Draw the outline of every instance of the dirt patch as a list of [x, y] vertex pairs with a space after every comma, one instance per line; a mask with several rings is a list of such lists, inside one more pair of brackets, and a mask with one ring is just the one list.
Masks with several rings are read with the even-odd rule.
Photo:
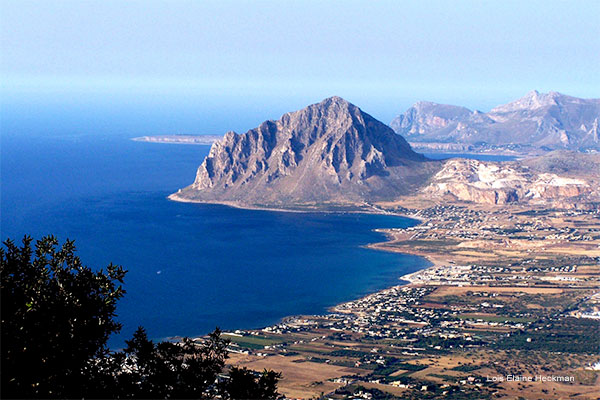
[[364, 370], [331, 365], [323, 363], [305, 362], [303, 357], [294, 356], [288, 357], [279, 355], [275, 356], [263, 357], [235, 354], [229, 359], [228, 364], [244, 367], [254, 370], [261, 371], [266, 368], [283, 373], [283, 376], [279, 384], [279, 392], [289, 397], [300, 398], [309, 398], [314, 396], [318, 396], [323, 392], [327, 393], [343, 386], [343, 384], [328, 381], [328, 379], [365, 372]]
[[460, 295], [469, 292], [479, 292], [502, 293], [517, 293], [540, 294], [558, 294], [563, 293], [563, 289], [559, 288], [519, 287], [501, 287], [479, 286], [441, 286], [428, 296], [435, 297], [440, 297], [454, 295]]

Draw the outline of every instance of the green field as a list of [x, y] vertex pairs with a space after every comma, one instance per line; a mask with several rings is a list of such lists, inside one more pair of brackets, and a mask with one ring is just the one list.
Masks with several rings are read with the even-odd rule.
[[286, 340], [283, 338], [279, 338], [260, 336], [240, 336], [224, 333], [222, 336], [241, 347], [245, 348], [254, 349], [262, 349], [266, 346], [269, 346], [284, 343]]

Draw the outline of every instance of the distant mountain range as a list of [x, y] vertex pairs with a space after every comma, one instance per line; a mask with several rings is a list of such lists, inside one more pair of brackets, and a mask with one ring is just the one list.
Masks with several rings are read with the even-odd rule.
[[473, 152], [513, 152], [519, 154], [538, 154], [548, 151], [564, 149], [586, 152], [593, 151], [600, 151], [599, 125], [600, 115], [600, 99], [583, 99], [569, 96], [555, 92], [542, 93], [533, 90], [520, 99], [494, 108], [490, 112], [472, 111], [464, 107], [426, 102], [418, 102], [390, 123], [395, 132], [403, 136], [419, 151]]
[[[305, 206], [320, 208], [343, 205], [358, 206], [380, 201], [394, 201], [406, 196], [419, 197], [426, 200], [445, 199], [492, 204], [529, 202], [586, 203], [600, 199], [600, 154], [584, 154], [564, 151], [551, 153], [535, 159], [503, 163], [456, 159], [441, 161], [430, 160], [414, 151], [403, 137], [359, 108], [339, 97], [332, 97], [298, 111], [285, 114], [278, 121], [267, 121], [243, 134], [229, 132], [212, 146], [209, 154], [199, 167], [193, 184], [169, 196], [172, 200], [194, 202], [222, 203], [246, 207], [256, 206], [286, 208]], [[500, 115], [534, 119], [532, 109], [538, 112], [542, 121], [548, 119], [551, 98], [561, 97], [562, 110], [572, 107], [579, 107], [593, 115], [593, 101], [569, 100], [570, 107], [561, 95], [541, 95], [533, 93], [525, 98], [483, 114], [452, 106], [442, 106], [420, 103], [399, 120], [399, 126], [412, 127], [455, 126], [447, 132], [458, 132], [459, 120], [480, 120], [490, 124], [488, 114], [500, 121]], [[569, 118], [572, 126], [592, 117]], [[496, 123], [508, 129], [510, 118]], [[410, 138], [416, 135], [429, 136], [424, 133], [412, 133], [407, 129]]]

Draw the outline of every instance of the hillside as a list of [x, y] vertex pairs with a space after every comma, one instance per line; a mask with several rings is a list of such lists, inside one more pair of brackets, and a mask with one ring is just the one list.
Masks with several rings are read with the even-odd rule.
[[402, 135], [418, 149], [424, 151], [477, 152], [512, 152], [524, 154], [537, 154], [554, 150], [600, 151], [600, 140], [598, 130], [598, 125], [600, 118], [600, 99], [582, 99], [555, 92], [543, 93], [533, 91], [518, 100], [493, 108], [490, 112], [472, 111], [467, 108], [428, 102], [419, 102], [394, 119], [390, 125], [397, 133]]
[[453, 159], [446, 161], [443, 168], [433, 176], [429, 184], [422, 192], [429, 198], [440, 198], [449, 197], [456, 200], [488, 204], [527, 203], [536, 204], [550, 204], [556, 206], [569, 208], [575, 206], [593, 207], [600, 199], [600, 154], [586, 154], [564, 151], [556, 151], [543, 156], [512, 162], [485, 162], [469, 159]]

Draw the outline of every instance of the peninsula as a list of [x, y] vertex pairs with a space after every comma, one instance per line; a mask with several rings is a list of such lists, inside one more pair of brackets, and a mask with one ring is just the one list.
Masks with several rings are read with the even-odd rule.
[[177, 144], [211, 145], [222, 138], [222, 136], [214, 135], [156, 135], [152, 136], [146, 136], [131, 138], [135, 141], [156, 143]]

